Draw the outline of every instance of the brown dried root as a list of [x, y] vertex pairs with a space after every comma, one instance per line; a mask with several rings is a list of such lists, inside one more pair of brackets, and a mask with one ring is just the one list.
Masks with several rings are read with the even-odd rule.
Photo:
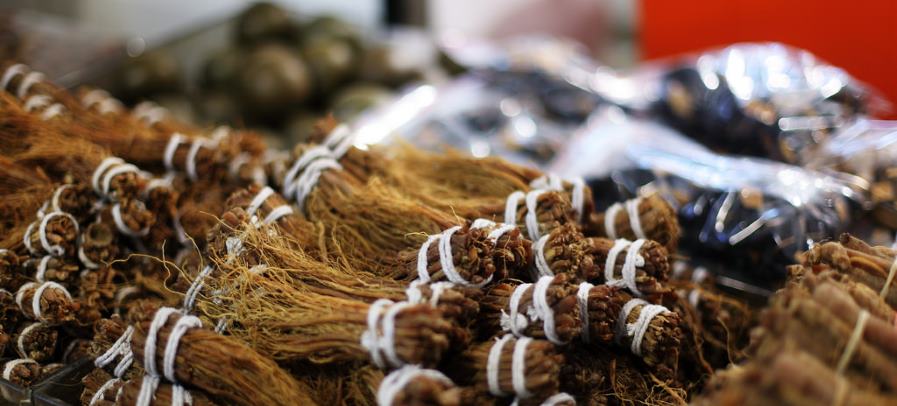
[[[116, 396], [116, 405], [135, 405], [143, 383], [142, 379], [133, 379], [123, 384], [120, 396]], [[175, 386], [169, 383], [160, 382], [155, 390], [153, 398], [149, 404], [156, 406], [165, 406], [173, 404], [172, 399], [173, 391]], [[213, 406], [219, 403], [212, 400], [208, 395], [201, 391], [193, 388], [184, 388], [189, 396], [189, 404], [196, 406]], [[264, 403], [255, 403], [259, 405]], [[223, 402], [221, 404], [228, 404]]]
[[[39, 283], [31, 282], [20, 287], [16, 294], [16, 302], [20, 305], [20, 309], [26, 317], [52, 323], [61, 323], [75, 320], [75, 316], [81, 304], [74, 301], [68, 291], [60, 285], [49, 282]], [[35, 314], [35, 307], [40, 314]]]
[[[174, 366], [175, 378], [185, 385], [198, 388], [212, 397], [224, 403], [242, 405], [315, 404], [309, 396], [310, 391], [306, 386], [295, 380], [272, 361], [262, 356], [243, 344], [233, 339], [203, 328], [191, 328], [180, 339]], [[143, 362], [147, 336], [150, 326], [149, 320], [136, 323], [131, 347], [137, 361]], [[166, 343], [173, 327], [180, 316], [176, 314], [168, 319], [166, 324], [157, 333], [157, 343]], [[155, 363], [161, 368], [163, 364], [164, 345], [156, 345]]]
[[682, 282], [671, 284], [677, 291], [676, 311], [685, 318], [692, 319], [697, 325], [696, 333], [700, 334], [703, 343], [702, 350], [705, 358], [715, 368], [721, 368], [730, 362], [738, 361], [744, 357], [743, 349], [748, 345], [748, 330], [752, 327], [754, 319], [751, 309], [743, 302], [722, 294], [708, 290], [690, 282]]
[[[783, 342], [789, 345], [793, 344], [816, 357], [826, 365], [834, 366], [838, 363], [842, 355], [855, 326], [855, 321], [844, 321], [825, 306], [808, 297], [808, 293], [795, 290], [790, 290], [777, 295], [773, 307], [766, 309], [761, 320], [761, 328], [752, 333], [752, 353], [761, 358], [765, 355], [777, 353]], [[897, 367], [892, 360], [893, 356], [865, 340], [858, 342], [843, 374], [854, 383], [892, 391], [897, 385]], [[886, 337], [885, 328], [894, 336], [893, 328], [874, 318], [869, 318], [863, 337], [873, 337], [881, 333]], [[843, 303], [837, 303], [836, 307], [843, 307]]]
[[29, 359], [14, 359], [3, 363], [2, 378], [21, 387], [29, 387], [41, 379], [41, 368], [40, 364], [33, 360]]
[[[433, 235], [458, 225], [464, 226], [467, 222], [450, 213], [430, 207], [408, 197], [398, 190], [377, 179], [362, 183], [345, 170], [325, 169], [320, 175], [315, 187], [299, 205], [312, 221], [319, 222], [325, 226], [334, 251], [345, 257], [353, 267], [371, 270], [380, 275], [391, 275], [412, 280], [416, 275], [417, 251], [427, 239], [427, 235]], [[495, 268], [501, 261], [491, 258], [491, 247], [509, 245], [516, 248], [498, 252], [504, 261], [509, 252], [517, 257], [513, 264], [526, 264], [528, 257], [518, 257], [528, 251], [519, 246], [525, 244], [517, 234], [507, 233], [496, 241], [489, 240], [487, 232], [470, 232], [466, 226], [452, 236], [453, 253], [460, 276], [471, 284], [483, 284], [497, 271], [496, 278], [504, 277], [509, 270]], [[300, 157], [310, 147], [300, 144], [293, 155]], [[437, 244], [431, 244], [431, 253], [437, 253]], [[460, 254], [456, 249], [465, 249]]]
[[[668, 251], [657, 242], [650, 240], [637, 240], [628, 245], [622, 240], [615, 241], [603, 238], [589, 238], [588, 240], [591, 244], [591, 250], [598, 272], [585, 276], [584, 279], [596, 283], [609, 283], [606, 270], [609, 263], [608, 258], [614, 246], [622, 247], [612, 262], [614, 283], [618, 283], [629, 289], [638, 296], [645, 296], [654, 300], [670, 290], [664, 285], [669, 278], [670, 262]], [[630, 261], [630, 251], [635, 244], [640, 244], [638, 255], [631, 258], [631, 262], [635, 269], [634, 288], [626, 283], [623, 269]]]
[[806, 267], [799, 265], [789, 266], [789, 282], [796, 284], [811, 291], [822, 284], [835, 285], [841, 290], [849, 294], [856, 304], [868, 311], [871, 315], [887, 322], [893, 323], [897, 318], [897, 312], [885, 302], [878, 292], [866, 285], [854, 281], [846, 274], [833, 270], [824, 264], [811, 267]]
[[[679, 227], [675, 211], [659, 194], [653, 194], [646, 197], [641, 197], [618, 203], [619, 206], [609, 208], [607, 212], [593, 214], [590, 219], [586, 228], [586, 234], [591, 236], [606, 237], [611, 239], [622, 238], [633, 240], [640, 238], [644, 238], [656, 241], [665, 247], [669, 253], [675, 253], [678, 245]], [[639, 215], [637, 219], [630, 218], [627, 205], [635, 204]], [[613, 223], [604, 219], [608, 211], [615, 212]], [[641, 235], [634, 230], [639, 228], [643, 231]]]
[[[564, 362], [564, 357], [555, 351], [555, 346], [548, 341], [525, 338], [518, 338], [508, 335], [501, 338], [497, 337], [474, 345], [461, 353], [459, 357], [450, 360], [444, 368], [448, 375], [459, 384], [472, 387], [481, 394], [505, 397], [514, 396], [523, 399], [544, 399], [559, 391], [559, 373]], [[521, 367], [525, 378], [523, 388], [514, 384], [512, 371]], [[489, 358], [492, 353], [497, 354], [496, 375], [489, 377]], [[514, 360], [514, 352], [523, 352], [523, 363], [520, 367]], [[491, 386], [490, 379], [494, 379], [495, 386]]]
[[[592, 286], [582, 283], [577, 289], [577, 303], [579, 308], [586, 310], [588, 317], [582, 325], [588, 329], [588, 335], [583, 335], [583, 340], [596, 348], [604, 348], [609, 342], [614, 341], [642, 359], [648, 365], [654, 368], [655, 373], [662, 378], [668, 378], [675, 375], [679, 357], [680, 344], [682, 336], [680, 315], [660, 306], [652, 305], [638, 299], [633, 299], [631, 295], [619, 288], [602, 285]], [[641, 312], [647, 309], [651, 311], [650, 318], [640, 319]], [[583, 292], [587, 292], [587, 300], [583, 302]], [[640, 328], [644, 330], [641, 338], [638, 337]], [[625, 320], [620, 319], [626, 311]]]
[[[222, 264], [223, 277], [208, 279], [209, 288], [221, 292], [215, 297], [221, 299], [221, 309], [216, 311], [210, 308], [206, 313], [213, 319], [225, 319], [233, 322], [233, 326], [228, 329], [229, 333], [252, 345], [258, 351], [277, 360], [286, 362], [304, 360], [322, 364], [341, 361], [366, 360], [373, 356], [375, 361], [388, 350], [382, 347], [384, 333], [394, 339], [395, 359], [388, 359], [390, 364], [410, 363], [428, 365], [436, 364], [450, 344], [450, 338], [463, 334], [436, 309], [427, 305], [398, 304], [379, 307], [381, 317], [375, 325], [375, 331], [368, 331], [368, 315], [373, 305], [360, 301], [318, 294], [301, 284], [295, 284], [289, 271], [274, 266], [248, 267], [238, 259], [229, 264]], [[395, 332], [391, 335], [383, 331], [384, 318], [394, 320]]]
[[[583, 279], [598, 273], [598, 266], [595, 262], [590, 241], [583, 236], [575, 224], [569, 224], [554, 228], [544, 239], [544, 244], [536, 242], [533, 252], [534, 257], [533, 261], [534, 265], [528, 273], [511, 276], [525, 280], [536, 280], [539, 274], [548, 273], [542, 270], [540, 266], [548, 269], [553, 274], [566, 274], [571, 279]], [[538, 246], [542, 244], [541, 251]]]
[[[80, 401], [82, 405], [87, 406], [95, 405], [100, 406], [111, 406], [115, 404], [117, 395], [125, 382], [118, 379], [110, 382], [114, 377], [103, 369], [96, 368], [82, 378], [81, 382], [84, 388], [80, 397]], [[96, 393], [102, 389], [102, 395]]]
[[893, 282], [889, 285], [885, 286], [892, 265], [897, 257], [897, 253], [885, 247], [871, 247], [860, 240], [848, 234], [842, 234], [837, 242], [829, 242], [815, 245], [811, 250], [807, 251], [802, 259], [802, 263], [809, 266], [824, 264], [850, 276], [853, 280], [867, 285], [878, 293], [884, 290], [884, 298], [891, 307], [897, 307], [897, 287]]
[[14, 337], [15, 349], [19, 357], [32, 359], [38, 362], [45, 362], [54, 357], [58, 338], [58, 333], [57, 329], [47, 323], [39, 322], [35, 322], [23, 326]]
[[[545, 187], [534, 181], [545, 176], [540, 171], [513, 164], [503, 159], [494, 157], [477, 158], [454, 151], [439, 153], [428, 152], [406, 145], [380, 151], [374, 150], [368, 154], [379, 154], [387, 158], [388, 174], [380, 175], [416, 199], [434, 207], [451, 210], [466, 218], [491, 218], [504, 216], [506, 198], [516, 191], [528, 192], [538, 187]], [[544, 232], [550, 231], [552, 222], [558, 221], [562, 224], [576, 219], [577, 215], [570, 204], [573, 184], [563, 181], [561, 193], [551, 192], [538, 199], [540, 224], [543, 219], [548, 227]], [[594, 209], [591, 191], [587, 186], [583, 188], [583, 209], [582, 218], [588, 219]], [[522, 214], [519, 210], [518, 224], [522, 224]]]
[[116, 239], [115, 225], [105, 222], [95, 222], [86, 226], [82, 232], [81, 236], [78, 256], [82, 263], [88, 268], [95, 268], [100, 267], [116, 259], [120, 252], [120, 242]]
[[897, 403], [897, 398], [874, 389], [850, 382], [822, 363], [812, 355], [792, 347], [784, 347], [777, 353], [741, 366], [734, 366], [717, 374], [711, 381], [703, 393], [692, 402], [697, 406], [724, 405], [736, 405], [755, 406], [775, 404], [788, 405], [883, 405]]
[[[512, 333], [518, 336], [526, 336], [543, 339], [547, 338], [556, 344], [567, 343], [580, 335], [582, 325], [576, 298], [577, 286], [569, 283], [570, 278], [562, 274], [552, 277], [548, 276], [540, 278], [535, 284], [501, 283], [488, 288], [481, 304], [481, 315], [478, 325], [481, 332], [488, 337], [503, 331]], [[517, 292], [519, 300], [515, 309], [511, 301]], [[541, 298], [536, 295], [543, 291]]]
[[[21, 165], [42, 168], [51, 178], [59, 180], [69, 178], [85, 184], [91, 182], [95, 171], [102, 162], [112, 156], [100, 146], [80, 139], [78, 132], [87, 131], [69, 122], [43, 121], [38, 117], [25, 112], [16, 100], [10, 100], [5, 94], [0, 94], [0, 111], [2, 111], [0, 139], [10, 146], [8, 158]], [[109, 178], [108, 189], [100, 182], [101, 190], [97, 192], [114, 198], [135, 197], [144, 186], [146, 181], [137, 171], [125, 171]], [[104, 174], [122, 164], [118, 163], [108, 167]]]
[[[126, 198], [121, 200], [115, 204], [104, 207], [99, 214], [100, 221], [114, 227], [118, 234], [127, 237], [140, 239], [145, 238], [156, 221], [155, 213], [149, 211], [142, 200]], [[117, 210], [120, 214], [122, 224], [118, 224], [115, 220], [115, 213]], [[101, 255], [97, 255], [98, 260]]]
[[13, 290], [25, 283], [30, 275], [25, 274], [21, 268], [21, 264], [27, 259], [27, 256], [20, 256], [15, 251], [7, 249], [0, 249], [0, 289], [5, 290]]
[[28, 259], [23, 265], [23, 271], [29, 275], [42, 275], [43, 280], [59, 282], [64, 285], [71, 286], [77, 282], [77, 274], [80, 270], [79, 266], [69, 260], [53, 257], [48, 255], [38, 258]]
[[[210, 259], [213, 265], [226, 266], [235, 254], [243, 257], [246, 264], [252, 267], [262, 264], [266, 266], [280, 268], [286, 277], [291, 279], [290, 283], [322, 295], [372, 302], [383, 298], [395, 301], [408, 300], [414, 303], [423, 303], [433, 305], [447, 318], [466, 326], [470, 324], [479, 312], [479, 302], [482, 295], [481, 290], [443, 283], [435, 287], [431, 284], [415, 284], [416, 288], [410, 288], [406, 283], [384, 278], [337, 263], [329, 264], [318, 260], [296, 247], [300, 244], [287, 235], [281, 235], [280, 224], [259, 228], [246, 222], [240, 222], [232, 229], [221, 227], [216, 240], [228, 238], [240, 238], [241, 248], [238, 253], [228, 253], [226, 248], [214, 243], [210, 244]], [[240, 209], [234, 209], [224, 216], [232, 221], [248, 216]], [[438, 291], [438, 296], [434, 297], [434, 291]]]

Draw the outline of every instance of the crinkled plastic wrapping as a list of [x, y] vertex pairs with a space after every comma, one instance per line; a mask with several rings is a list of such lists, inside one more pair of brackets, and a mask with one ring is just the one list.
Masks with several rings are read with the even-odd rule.
[[608, 109], [594, 117], [571, 141], [550, 169], [564, 176], [584, 176], [592, 187], [597, 204], [605, 205], [641, 194], [657, 192], [666, 198], [677, 211], [683, 231], [681, 245], [692, 254], [714, 257], [759, 276], [770, 277], [780, 276], [785, 264], [793, 263], [796, 255], [818, 241], [836, 236], [848, 228], [853, 210], [864, 202], [860, 186], [848, 177], [822, 173], [764, 159], [722, 156], [662, 125], [626, 116], [618, 109]]
[[819, 170], [829, 170], [845, 172], [855, 175], [866, 184], [869, 200], [872, 207], [872, 215], [878, 225], [897, 230], [897, 121], [871, 120], [863, 119], [841, 130], [828, 140], [813, 156], [808, 159], [807, 166]]
[[599, 94], [606, 95], [622, 106], [660, 120], [701, 143], [721, 152], [757, 156], [798, 164], [835, 130], [848, 124], [874, 107], [884, 105], [865, 86], [839, 68], [824, 63], [806, 51], [775, 43], [744, 43], [679, 59], [648, 65], [624, 75], [604, 75], [595, 80], [595, 89]]
[[[543, 166], [552, 160], [556, 151], [563, 147], [569, 137], [603, 102], [595, 93], [574, 85], [564, 77], [577, 71], [581, 77], [590, 67], [588, 60], [566, 42], [530, 38], [499, 45], [485, 43], [456, 50], [451, 56], [472, 68], [471, 72], [441, 85], [424, 84], [410, 88], [392, 102], [366, 114], [355, 123], [359, 136], [357, 144], [377, 144], [402, 139], [423, 148], [437, 149], [449, 146], [476, 156], [498, 155], [518, 163]], [[562, 65], [557, 61], [580, 61]]]

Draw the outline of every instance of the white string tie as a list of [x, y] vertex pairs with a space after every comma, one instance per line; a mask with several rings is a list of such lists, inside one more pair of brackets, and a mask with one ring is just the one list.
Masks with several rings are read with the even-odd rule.
[[[121, 203], [117, 203], [112, 206], [111, 213], [115, 224], [118, 231], [127, 236], [134, 238], [139, 238], [144, 237], [149, 234], [150, 228], [149, 225], [140, 230], [134, 230], [127, 225], [123, 218], [121, 211]], [[143, 204], [139, 201], [136, 201], [136, 203]]]
[[530, 397], [533, 395], [526, 387], [526, 350], [532, 339], [528, 337], [521, 337], [516, 341], [512, 357], [512, 384], [516, 394], [520, 398], [525, 399]]
[[558, 336], [556, 328], [554, 316], [554, 311], [549, 304], [547, 299], [548, 289], [554, 280], [554, 276], [542, 276], [536, 283], [533, 289], [533, 297], [532, 301], [535, 312], [538, 318], [542, 319], [543, 323], [543, 331], [550, 342], [557, 345], [562, 345], [566, 343]]
[[301, 212], [304, 212], [304, 205], [306, 197], [308, 196], [316, 185], [320, 177], [324, 170], [329, 169], [341, 170], [342, 166], [335, 160], [330, 158], [323, 158], [311, 162], [301, 176], [294, 182], [295, 198], [296, 204]]
[[583, 342], [588, 343], [590, 342], [590, 331], [589, 308], [589, 295], [591, 290], [594, 286], [593, 284], [586, 282], [581, 282], [577, 292], [577, 301], [579, 306], [581, 323], [582, 323], [581, 330], [581, 338]]
[[49, 260], [53, 257], [49, 255], [45, 255], [39, 262], [37, 268], [35, 276], [35, 280], [38, 282], [44, 283]]
[[134, 326], [128, 326], [119, 338], [102, 354], [95, 359], [94, 364], [97, 368], [103, 368], [107, 366], [119, 355], [123, 355], [126, 349], [129, 350], [129, 344], [134, 331]]
[[202, 138], [195, 138], [191, 144], [187, 154], [185, 168], [188, 178], [192, 181], [196, 181], [198, 177], [196, 165], [196, 160], [199, 150], [204, 147], [214, 148], [216, 143], [210, 141]]
[[45, 109], [41, 115], [41, 120], [47, 121], [55, 117], [61, 115], [65, 111], [65, 107], [59, 103], [55, 103]]
[[41, 72], [30, 72], [25, 75], [20, 84], [17, 91], [17, 98], [24, 100], [33, 85], [41, 82], [45, 77]]
[[19, 75], [23, 74], [27, 72], [29, 68], [26, 65], [18, 63], [20, 64], [15, 64], [8, 67], [0, 80], [0, 89], [6, 90], [12, 79]]
[[92, 175], [91, 180], [91, 184], [95, 192], [100, 195], [103, 195], [103, 190], [100, 184], [101, 176], [108, 170], [113, 166], [120, 165], [126, 163], [121, 158], [110, 156], [104, 159], [95, 169]]
[[43, 108], [51, 104], [52, 100], [49, 96], [45, 95], [31, 95], [25, 102], [23, 107], [26, 112], [32, 112], [35, 110]]
[[385, 377], [379, 386], [376, 397], [378, 406], [393, 406], [394, 401], [399, 392], [403, 390], [408, 383], [417, 378], [426, 378], [442, 382], [448, 385], [453, 385], [452, 381], [439, 371], [430, 369], [424, 369], [415, 365], [407, 365], [392, 372]]
[[636, 238], [641, 239], [645, 239], [646, 237], [642, 228], [639, 214], [638, 207], [641, 201], [641, 197], [629, 200], [625, 204], [627, 213], [629, 218], [630, 224]]
[[39, 327], [45, 326], [46, 324], [42, 322], [35, 322], [27, 326], [19, 333], [17, 341], [17, 349], [20, 356], [27, 358], [28, 355], [25, 349], [25, 340], [31, 331]]
[[503, 309], [500, 322], [503, 331], [509, 331], [515, 336], [522, 336], [524, 330], [528, 327], [529, 321], [525, 314], [520, 314], [519, 308], [521, 300], [524, 294], [532, 285], [531, 283], [524, 283], [517, 286], [512, 293], [509, 300], [509, 314], [506, 314]]
[[182, 134], [175, 132], [171, 136], [166, 146], [164, 151], [163, 162], [165, 167], [168, 172], [174, 172], [175, 168], [173, 160], [178, 146], [184, 142], [185, 138]]
[[175, 361], [180, 340], [189, 328], [202, 328], [202, 323], [198, 317], [190, 315], [183, 315], [178, 320], [172, 329], [170, 333], [164, 350], [163, 359], [163, 374], [166, 379], [173, 383], [178, 383], [175, 374]]
[[519, 204], [521, 200], [525, 198], [526, 194], [521, 191], [515, 191], [507, 197], [504, 215], [504, 223], [507, 224], [516, 226], [517, 222], [517, 209]]
[[[645, 266], [645, 259], [639, 252], [646, 240], [641, 239], [634, 242], [619, 238], [608, 252], [605, 265], [604, 273], [606, 284], [610, 286], [625, 286], [634, 294], [641, 296], [641, 292], [637, 289], [636, 278], [637, 268]], [[617, 256], [626, 249], [626, 253], [621, 272], [622, 279], [617, 279], [614, 275]]]
[[507, 342], [513, 338], [511, 334], [507, 334], [497, 339], [490, 349], [487, 359], [487, 381], [489, 392], [496, 397], [503, 397], [506, 393], [500, 388], [500, 378], [499, 374], [500, 370], [500, 364], [503, 348]]
[[105, 398], [105, 392], [118, 382], [120, 382], [120, 379], [113, 377], [105, 382], [104, 384], [100, 386], [91, 398], [88, 406], [93, 406], [97, 404], [101, 400]]
[[[638, 356], [642, 356], [641, 345], [643, 340], [652, 320], [658, 315], [669, 311], [666, 307], [659, 305], [653, 305], [641, 299], [633, 299], [626, 303], [621, 311], [617, 324], [617, 342], [621, 344], [624, 337], [628, 337], [632, 339], [630, 347], [632, 353]], [[642, 307], [638, 317], [634, 323], [627, 323], [628, 316], [636, 307], [641, 305]]]
[[534, 245], [534, 262], [536, 267], [537, 273], [534, 277], [545, 276], [553, 276], [554, 274], [547, 261], [544, 251], [550, 236], [551, 235], [546, 234], [539, 239]]
[[605, 232], [609, 239], [617, 239], [615, 224], [615, 219], [618, 213], [622, 208], [622, 204], [618, 202], [614, 204], [607, 208], [605, 212], [604, 223]]
[[184, 305], [184, 310], [189, 312], [193, 309], [197, 296], [204, 284], [205, 279], [215, 268], [211, 265], [206, 265], [193, 281], [185, 294]]
[[531, 240], [536, 241], [541, 237], [541, 233], [537, 216], [538, 202], [538, 198], [543, 194], [547, 192], [547, 190], [537, 189], [526, 194], [525, 199], [526, 210], [525, 221], [526, 227]]
[[[53, 256], [61, 256], [65, 254], [65, 248], [61, 245], [52, 245], [48, 239], [47, 228], [49, 221], [56, 217], [64, 217], [69, 219], [73, 225], [77, 234], [79, 231], [78, 221], [71, 215], [67, 213], [59, 211], [55, 211], [46, 215], [42, 218], [38, 229], [41, 245], [44, 251]], [[30, 235], [28, 239], [30, 240]]]
[[289, 170], [285, 174], [283, 182], [283, 193], [286, 197], [292, 195], [298, 185], [294, 184], [296, 179], [309, 164], [319, 159], [332, 157], [331, 151], [324, 146], [319, 145], [308, 149], [297, 159]]
[[32, 363], [37, 364], [35, 360], [28, 358], [22, 359], [16, 359], [7, 361], [4, 367], [2, 375], [3, 379], [10, 380], [12, 371], [18, 366], [22, 364], [28, 363]]
[[287, 205], [281, 205], [272, 210], [265, 218], [262, 222], [266, 225], [271, 224], [283, 217], [293, 214], [294, 212], [291, 206]]
[[255, 213], [260, 207], [270, 196], [274, 194], [274, 190], [266, 185], [254, 196], [250, 203], [246, 208], [246, 212], [250, 217], [255, 215]]
[[378, 299], [370, 305], [367, 315], [367, 330], [361, 335], [361, 344], [369, 353], [375, 365], [381, 369], [386, 367], [381, 350], [381, 344], [380, 335], [378, 328], [382, 314], [385, 308], [393, 304], [392, 300], [384, 299]]
[[462, 228], [459, 226], [455, 226], [443, 231], [441, 238], [438, 242], [439, 248], [440, 263], [444, 274], [449, 281], [460, 285], [465, 286], [480, 288], [491, 282], [492, 276], [479, 283], [472, 283], [461, 276], [455, 268], [453, 255], [451, 249], [451, 238], [454, 233]]

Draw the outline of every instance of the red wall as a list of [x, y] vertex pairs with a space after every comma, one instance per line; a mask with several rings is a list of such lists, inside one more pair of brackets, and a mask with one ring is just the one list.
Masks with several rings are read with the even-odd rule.
[[646, 60], [747, 41], [776, 41], [807, 49], [826, 61], [843, 68], [849, 73], [879, 90], [892, 104], [888, 118], [897, 119], [897, 0], [809, 0], [805, 1], [789, 0], [640, 0], [641, 57]]

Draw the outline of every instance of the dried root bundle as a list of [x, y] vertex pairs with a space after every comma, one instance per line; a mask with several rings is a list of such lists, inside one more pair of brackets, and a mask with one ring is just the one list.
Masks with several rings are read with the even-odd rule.
[[489, 337], [500, 332], [508, 332], [519, 337], [525, 336], [546, 339], [557, 345], [567, 344], [581, 334], [580, 308], [577, 304], [577, 287], [569, 282], [569, 278], [563, 275], [541, 277], [536, 283], [502, 283], [489, 287], [481, 304], [481, 315], [479, 321], [480, 331]]
[[663, 306], [650, 304], [634, 297], [619, 288], [605, 285], [594, 286], [588, 283], [583, 283], [578, 286], [576, 294], [578, 306], [582, 315], [583, 341], [591, 346], [601, 348], [612, 342], [629, 349], [630, 352], [644, 361], [646, 365], [653, 367], [657, 375], [664, 378], [669, 378], [675, 375], [679, 359], [680, 343], [682, 339], [681, 316]]
[[[203, 328], [198, 328], [190, 322], [180, 323], [187, 317], [169, 313], [163, 308], [154, 313], [153, 319], [136, 323], [131, 347], [137, 360], [141, 361], [145, 371], [160, 370], [165, 379], [171, 382], [170, 376], [189, 387], [196, 387], [221, 403], [246, 405], [314, 404], [309, 395], [309, 389], [294, 379], [273, 362], [233, 339]], [[176, 332], [182, 334], [176, 348], [169, 345], [169, 337]], [[148, 337], [154, 340], [148, 344]]]
[[614, 204], [602, 213], [596, 213], [591, 216], [586, 232], [587, 234], [611, 239], [624, 238], [629, 240], [646, 239], [656, 241], [665, 247], [669, 253], [675, 253], [677, 248], [679, 235], [679, 226], [675, 211], [659, 194], [653, 194], [646, 197], [640, 197]]
[[361, 301], [318, 294], [303, 286], [292, 283], [290, 271], [271, 265], [248, 267], [238, 259], [229, 264], [222, 264], [223, 276], [209, 281], [210, 288], [218, 288], [222, 293], [216, 296], [222, 303], [220, 311], [209, 309], [206, 313], [213, 318], [230, 320], [232, 324], [228, 331], [264, 354], [282, 362], [306, 360], [323, 364], [342, 361], [369, 360], [381, 366], [411, 364], [434, 365], [450, 345], [450, 337], [463, 336], [461, 328], [447, 320], [437, 309], [425, 304], [396, 303], [380, 300], [371, 304]]
[[53, 282], [30, 282], [20, 287], [16, 294], [16, 301], [23, 315], [31, 319], [56, 323], [73, 321], [80, 305], [74, 301], [71, 295], [63, 286]]
[[511, 335], [505, 335], [473, 345], [447, 364], [444, 368], [453, 379], [460, 384], [473, 387], [480, 394], [506, 398], [512, 396], [522, 400], [544, 400], [557, 392], [560, 385], [559, 374], [565, 358], [555, 350], [555, 346], [546, 340], [536, 340], [525, 337], [517, 338]]
[[881, 405], [892, 404], [897, 401], [893, 394], [884, 393], [876, 389], [849, 381], [832, 370], [813, 356], [796, 348], [785, 347], [775, 354], [741, 366], [734, 366], [717, 374], [710, 382], [705, 391], [691, 403], [700, 406], [737, 404], [746, 406], [775, 404], [786, 405], [818, 405], [822, 404], [843, 405]]
[[802, 262], [807, 266], [811, 266], [823, 264], [844, 273], [857, 282], [867, 285], [875, 291], [881, 293], [888, 304], [892, 307], [897, 307], [897, 287], [893, 282], [894, 278], [891, 271], [897, 258], [897, 252], [885, 247], [872, 247], [860, 240], [848, 234], [842, 234], [838, 241], [818, 244], [804, 254]]
[[589, 238], [588, 241], [591, 245], [591, 252], [599, 272], [583, 276], [585, 280], [624, 287], [637, 296], [650, 298], [654, 300], [670, 290], [665, 285], [669, 278], [670, 262], [667, 250], [657, 242], [643, 239], [630, 241], [624, 239], [612, 240], [601, 238]]
[[[370, 303], [380, 299], [428, 304], [437, 308], [446, 317], [463, 325], [469, 325], [479, 312], [479, 303], [482, 293], [476, 289], [459, 286], [446, 282], [408, 284], [351, 268], [336, 262], [327, 264], [296, 248], [303, 245], [284, 233], [288, 231], [280, 229], [281, 225], [289, 225], [292, 215], [287, 216], [270, 226], [260, 228], [249, 220], [245, 211], [238, 208], [226, 213], [215, 244], [210, 244], [210, 256], [214, 267], [226, 267], [236, 254], [243, 258], [244, 263], [249, 266], [277, 267], [282, 270], [284, 276], [289, 278], [291, 285], [322, 295], [362, 301]], [[235, 241], [239, 241], [237, 252], [228, 252], [228, 246], [234, 251]]]

